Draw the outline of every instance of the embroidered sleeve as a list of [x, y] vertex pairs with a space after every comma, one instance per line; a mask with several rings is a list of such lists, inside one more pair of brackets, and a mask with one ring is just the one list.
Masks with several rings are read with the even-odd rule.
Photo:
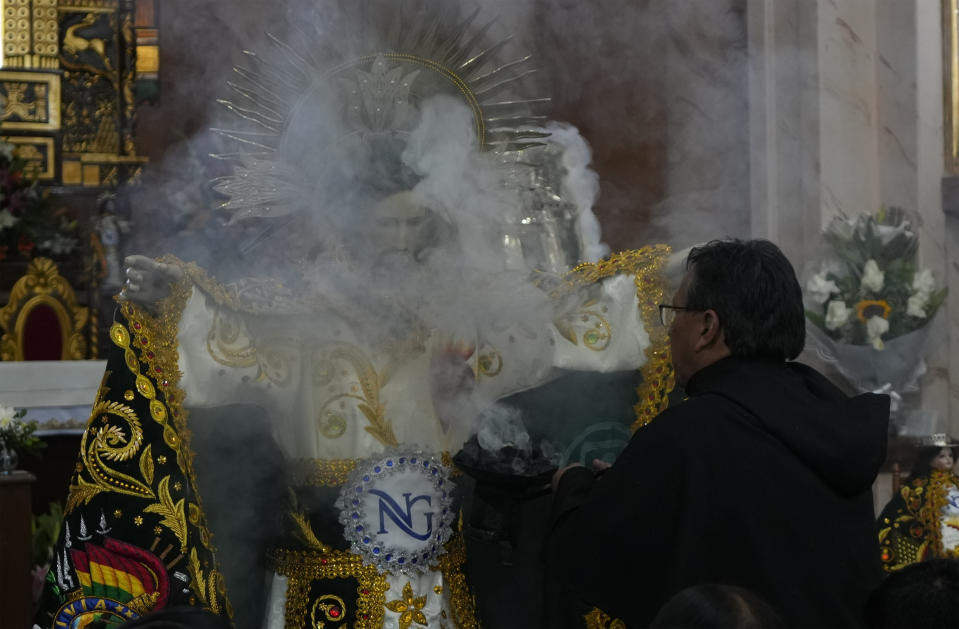
[[111, 328], [107, 367], [82, 440], [78, 461], [71, 483], [61, 533], [54, 550], [55, 557], [46, 582], [37, 621], [43, 627], [81, 626], [98, 619], [119, 623], [162, 608], [177, 605], [199, 606], [218, 614], [231, 615], [196, 485], [177, 360], [176, 330], [190, 287], [185, 283], [176, 287], [155, 318], [129, 302], [120, 305]]

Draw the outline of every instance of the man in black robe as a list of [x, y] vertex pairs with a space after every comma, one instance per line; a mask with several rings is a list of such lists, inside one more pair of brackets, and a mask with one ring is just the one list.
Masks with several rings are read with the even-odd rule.
[[564, 468], [554, 478], [555, 497], [547, 548], [547, 563], [573, 597], [633, 627], [646, 626], [663, 603], [680, 590], [699, 583], [725, 583], [753, 590], [777, 609], [790, 627], [857, 626], [867, 594], [881, 581], [871, 487], [886, 453], [889, 397], [871, 393], [849, 398], [813, 369], [791, 361], [803, 349], [805, 334], [802, 294], [792, 266], [775, 244], [759, 241], [716, 241], [690, 251], [686, 275], [671, 304], [660, 306], [662, 323], [668, 327], [677, 382], [689, 397], [637, 431], [616, 462], [599, 478], [583, 465]]

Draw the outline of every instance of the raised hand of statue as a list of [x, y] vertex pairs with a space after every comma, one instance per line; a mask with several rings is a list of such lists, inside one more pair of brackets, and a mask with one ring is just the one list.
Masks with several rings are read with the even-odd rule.
[[464, 416], [470, 413], [470, 400], [475, 384], [475, 375], [468, 361], [475, 351], [475, 347], [458, 340], [444, 339], [430, 355], [429, 380], [434, 409], [444, 429], [448, 431], [452, 421], [470, 419]]
[[184, 277], [181, 269], [174, 265], [158, 262], [145, 256], [137, 255], [131, 255], [124, 258], [126, 280], [118, 298], [150, 307], [170, 295], [172, 284]]

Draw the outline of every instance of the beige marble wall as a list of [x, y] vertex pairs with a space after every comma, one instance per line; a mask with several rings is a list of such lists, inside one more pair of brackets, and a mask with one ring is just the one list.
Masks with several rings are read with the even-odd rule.
[[959, 386], [950, 383], [950, 372], [959, 374], [959, 346], [950, 342], [950, 330], [959, 330], [959, 267], [947, 263], [947, 251], [959, 244], [959, 226], [947, 226], [938, 186], [943, 173], [940, 15], [938, 2], [875, 2], [871, 0], [751, 0], [749, 5], [750, 49], [751, 221], [753, 234], [780, 241], [798, 270], [807, 272], [817, 258], [818, 232], [834, 215], [876, 211], [880, 206], [898, 206], [917, 213], [916, 228], [920, 236], [920, 262], [944, 282], [949, 271], [954, 295], [926, 355], [929, 370], [921, 382], [923, 392], [906, 399], [907, 403], [930, 413], [931, 428], [959, 432]]
[[821, 227], [820, 214], [819, 101], [817, 89], [808, 89], [818, 81], [817, 16], [815, 4], [804, 0], [750, 0], [748, 7], [749, 59], [750, 209], [751, 234], [777, 242], [801, 273], [804, 262], [813, 258]]
[[878, 110], [875, 61], [876, 37], [876, 4], [871, 0], [844, 0], [840, 2], [818, 2], [817, 29], [818, 77], [812, 88], [818, 90], [820, 137], [818, 150], [820, 161], [821, 216], [824, 223], [840, 212], [851, 215], [875, 210], [880, 205], [877, 128]]
[[[948, 252], [947, 217], [944, 211], [941, 187], [944, 169], [943, 94], [943, 68], [940, 2], [918, 2], [916, 6], [916, 54], [915, 65], [917, 105], [916, 110], [916, 132], [917, 210], [921, 220], [917, 227], [920, 238], [920, 263], [931, 268], [937, 280], [948, 286], [954, 297], [959, 291], [959, 277], [949, 278], [949, 258], [959, 251]], [[929, 371], [923, 379], [922, 407], [937, 412], [932, 419], [932, 431], [944, 431], [959, 435], [959, 351], [959, 302], [949, 301], [939, 316], [934, 332], [938, 342], [931, 343], [927, 360]]]
[[744, 0], [711, 0], [707, 2], [671, 2], [663, 4], [662, 58], [665, 63], [664, 81], [665, 93], [667, 167], [665, 171], [665, 196], [653, 209], [653, 228], [663, 231], [668, 242], [683, 247], [722, 237], [749, 237], [749, 200], [747, 35]]

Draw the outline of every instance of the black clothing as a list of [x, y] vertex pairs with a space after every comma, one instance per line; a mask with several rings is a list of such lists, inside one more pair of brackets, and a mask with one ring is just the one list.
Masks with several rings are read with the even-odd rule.
[[886, 452], [889, 397], [870, 393], [849, 399], [815, 370], [800, 364], [726, 358], [696, 373], [687, 385], [688, 400], [663, 412], [651, 424], [638, 430], [613, 467], [597, 481], [585, 467], [566, 471], [556, 491], [546, 557], [551, 569], [568, 587], [571, 595], [635, 627], [646, 626], [665, 602], [678, 591], [698, 583], [723, 583], [747, 587], [766, 599], [793, 627], [836, 627], [857, 625], [866, 596], [881, 581], [871, 487]]

